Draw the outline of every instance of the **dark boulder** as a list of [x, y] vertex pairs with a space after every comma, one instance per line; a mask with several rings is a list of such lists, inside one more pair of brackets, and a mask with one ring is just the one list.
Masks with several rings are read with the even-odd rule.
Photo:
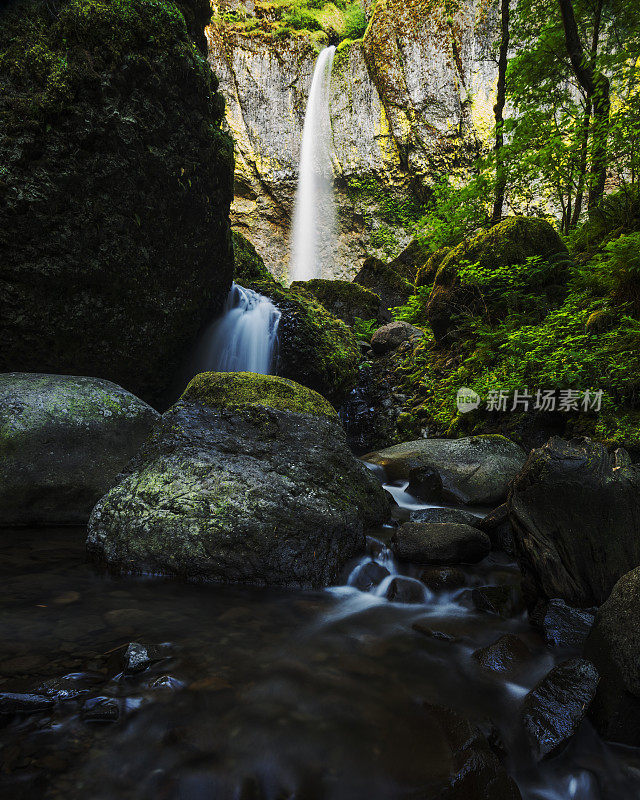
[[436, 592], [451, 591], [460, 588], [466, 584], [466, 577], [464, 573], [461, 569], [454, 567], [429, 567], [421, 571], [420, 579], [430, 591]]
[[640, 563], [640, 467], [628, 465], [619, 466], [603, 446], [588, 439], [563, 440], [555, 437], [542, 447], [532, 451], [524, 468], [512, 484], [509, 495], [509, 516], [513, 529], [516, 555], [525, 579], [524, 586], [528, 604], [532, 607], [539, 598], [560, 598], [574, 607], [590, 607], [604, 602], [618, 579]]
[[490, 542], [487, 536], [476, 528], [464, 524], [448, 523], [417, 523], [409, 522], [400, 525], [393, 535], [391, 545], [394, 553], [400, 560], [423, 564], [445, 565], [463, 563], [475, 563], [483, 559], [490, 551]]
[[574, 608], [568, 605], [562, 600], [557, 597], [544, 604], [539, 622], [546, 644], [551, 647], [582, 650], [590, 631], [593, 626], [595, 617], [595, 610]]
[[431, 502], [436, 502], [442, 499], [442, 481], [440, 475], [434, 468], [426, 466], [412, 469], [409, 473], [409, 483], [406, 491], [410, 494], [424, 501]]
[[26, 373], [0, 373], [0, 526], [27, 525], [86, 524], [94, 504], [116, 481], [117, 476], [135, 454], [160, 417], [148, 404], [111, 382], [94, 378]]
[[42, 695], [27, 693], [0, 692], [0, 715], [28, 714], [37, 713], [51, 709], [55, 702], [49, 697]]
[[469, 525], [481, 529], [482, 517], [471, 512], [461, 508], [435, 507], [431, 508], [421, 509], [410, 512], [410, 522], [439, 523], [449, 522]]
[[395, 349], [405, 342], [410, 341], [414, 341], [424, 337], [424, 332], [407, 322], [401, 321], [393, 321], [377, 329], [373, 335], [371, 342], [371, 347], [375, 355], [384, 355]]
[[448, 744], [450, 751], [450, 764], [451, 786], [446, 790], [431, 795], [446, 800], [521, 800], [521, 795], [513, 779], [509, 776], [480, 730], [455, 711], [441, 706], [425, 704], [425, 709], [433, 722], [437, 723], [440, 733]]
[[424, 602], [425, 598], [425, 594], [424, 587], [417, 581], [413, 579], [402, 577], [397, 577], [391, 580], [385, 594], [386, 598], [394, 602], [409, 604], [419, 604]]
[[4, 166], [0, 191], [0, 230], [2, 314], [0, 320], [0, 370], [90, 375], [112, 380], [150, 402], [160, 403], [203, 324], [222, 307], [230, 287], [233, 265], [228, 211], [233, 197], [233, 141], [221, 128], [225, 105], [205, 56], [192, 43], [182, 10], [201, 45], [203, 21], [210, 12], [202, 1], [149, 3], [144, 0], [123, 0], [119, 3], [81, 2], [48, 3], [37, 0], [18, 0], [0, 15], [0, 50], [3, 60], [0, 99], [0, 161]]
[[511, 585], [501, 585], [499, 586], [488, 586], [478, 587], [471, 590], [471, 600], [476, 609], [483, 612], [495, 614], [504, 617], [510, 617], [522, 612], [524, 609], [524, 605], [519, 587]]
[[374, 561], [370, 561], [361, 566], [353, 582], [354, 586], [362, 591], [369, 591], [380, 584], [391, 573], [386, 568]]
[[350, 453], [336, 413], [326, 399], [307, 388], [281, 378], [245, 373], [203, 373], [192, 380], [179, 402], [166, 412], [156, 430], [123, 474], [119, 483], [100, 500], [90, 518], [87, 544], [91, 555], [122, 571], [162, 573], [192, 580], [321, 588], [334, 582], [347, 561], [365, 548], [364, 529], [387, 519], [390, 508], [378, 479]]
[[598, 671], [590, 661], [580, 658], [575, 658], [555, 666], [525, 697], [522, 715], [523, 723], [536, 758], [541, 759], [554, 754], [575, 734], [595, 695], [599, 679]]
[[517, 636], [513, 634], [505, 634], [493, 643], [474, 652], [473, 657], [483, 669], [491, 672], [508, 674], [512, 676], [522, 671], [531, 658], [531, 652], [525, 643]]
[[614, 741], [640, 747], [640, 567], [624, 575], [615, 585], [609, 597], [597, 612], [594, 623], [585, 645], [584, 653], [596, 666], [601, 676], [601, 680], [591, 714], [594, 723], [603, 736]]

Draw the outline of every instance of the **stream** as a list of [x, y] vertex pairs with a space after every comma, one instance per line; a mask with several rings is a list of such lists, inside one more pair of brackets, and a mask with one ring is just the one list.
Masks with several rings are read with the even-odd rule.
[[[446, 763], [439, 738], [423, 709], [424, 702], [457, 709], [477, 724], [507, 753], [505, 762], [526, 800], [630, 800], [640, 795], [640, 754], [634, 749], [604, 745], [587, 720], [562, 754], [535, 766], [517, 720], [525, 693], [556, 663], [573, 654], [548, 650], [522, 614], [509, 619], [476, 611], [469, 599], [470, 586], [518, 584], [518, 568], [503, 555], [493, 554], [478, 565], [464, 568], [465, 587], [434, 593], [421, 584], [422, 602], [407, 604], [388, 601], [383, 595], [396, 574], [417, 578], [420, 567], [398, 566], [386, 546], [392, 527], [369, 531], [366, 555], [347, 566], [340, 586], [317, 592], [283, 591], [221, 586], [193, 586], [155, 577], [117, 578], [101, 573], [85, 560], [83, 529], [4, 530], [0, 533], [3, 649], [0, 658], [0, 689], [5, 692], [45, 692], [57, 702], [41, 712], [0, 719], [0, 797], [13, 798], [219, 800], [285, 800], [382, 800], [433, 797], [423, 789]], [[533, 653], [515, 682], [482, 670], [472, 656], [473, 651], [496, 640], [502, 633], [518, 633]], [[134, 674], [123, 674], [123, 655], [130, 642], [164, 644], [151, 667]], [[377, 586], [362, 592], [355, 585], [371, 560], [391, 573]], [[426, 506], [407, 495], [402, 486], [392, 486], [399, 517]], [[412, 626], [437, 632], [436, 636], [422, 634]]]

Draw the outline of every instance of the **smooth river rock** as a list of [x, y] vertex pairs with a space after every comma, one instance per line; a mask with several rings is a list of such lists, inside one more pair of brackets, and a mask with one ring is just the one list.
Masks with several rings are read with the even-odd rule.
[[85, 524], [96, 502], [116, 481], [118, 475], [146, 439], [160, 415], [146, 403], [110, 381], [87, 377], [25, 373], [0, 373], [0, 526]]
[[585, 438], [568, 441], [553, 436], [543, 447], [532, 451], [524, 468], [512, 485], [509, 495], [509, 517], [513, 530], [516, 556], [525, 579], [525, 592], [530, 607], [539, 599], [560, 598], [573, 607], [589, 607], [603, 603], [620, 577], [640, 564], [640, 468], [623, 462], [608, 453], [602, 445]]
[[162, 573], [190, 580], [320, 588], [334, 582], [347, 560], [365, 549], [364, 529], [387, 520], [389, 512], [388, 500], [378, 480], [349, 450], [337, 414], [327, 400], [311, 390], [282, 378], [245, 373], [202, 373], [192, 380], [179, 402], [165, 413], [158, 428], [129, 466], [121, 481], [98, 503], [90, 519], [87, 546], [93, 556], [122, 571]]
[[384, 467], [388, 480], [409, 480], [411, 469], [430, 467], [435, 469], [441, 477], [444, 497], [465, 504], [496, 505], [505, 500], [509, 483], [518, 473], [526, 461], [526, 456], [521, 447], [500, 435], [483, 435], [459, 439], [421, 439], [400, 444], [362, 456], [365, 461]]
[[553, 668], [525, 697], [523, 712], [523, 721], [526, 732], [535, 754], [538, 759], [555, 754], [577, 730], [595, 695], [599, 679], [598, 671], [590, 661], [580, 658], [574, 658], [560, 664]]
[[445, 565], [463, 563], [475, 563], [483, 559], [490, 551], [490, 541], [484, 533], [468, 525], [452, 523], [418, 523], [408, 522], [399, 526], [390, 541], [394, 554], [401, 560], [422, 564]]

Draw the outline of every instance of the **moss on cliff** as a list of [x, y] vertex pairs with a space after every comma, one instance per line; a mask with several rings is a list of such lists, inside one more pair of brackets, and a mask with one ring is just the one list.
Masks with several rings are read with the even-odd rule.
[[233, 150], [231, 140], [220, 128], [225, 106], [206, 60], [190, 36], [183, 9], [195, 29], [206, 17], [201, 0], [184, 0], [180, 4], [155, 0], [65, 0], [59, 3], [18, 0], [0, 16], [0, 284], [4, 299], [0, 369], [95, 375], [113, 380], [148, 400], [158, 402], [205, 319], [224, 302], [231, 281], [232, 259], [228, 212], [233, 193]]
[[348, 325], [353, 325], [356, 317], [365, 320], [379, 317], [381, 299], [378, 295], [366, 288], [350, 281], [337, 280], [314, 279], [303, 282], [294, 282], [290, 288], [300, 294], [306, 294], [315, 299], [329, 311]]
[[266, 267], [263, 260], [256, 250], [252, 243], [241, 234], [234, 230], [232, 234], [234, 257], [234, 280], [238, 283], [243, 286], [259, 281], [274, 281], [273, 277]]
[[313, 390], [285, 378], [246, 372], [234, 373], [223, 373], [207, 372], [195, 376], [184, 391], [181, 399], [187, 401], [200, 401], [214, 407], [225, 408], [260, 406], [306, 414], [337, 417], [336, 411], [326, 399]]

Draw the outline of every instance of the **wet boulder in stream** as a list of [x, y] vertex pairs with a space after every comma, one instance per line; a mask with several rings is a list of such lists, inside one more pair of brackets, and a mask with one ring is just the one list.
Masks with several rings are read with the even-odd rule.
[[391, 542], [394, 553], [400, 560], [422, 564], [445, 565], [463, 563], [477, 563], [490, 553], [490, 542], [487, 536], [481, 531], [468, 525], [452, 523], [419, 523], [409, 522], [400, 525], [393, 535]]
[[528, 737], [537, 758], [541, 759], [554, 754], [575, 734], [595, 695], [599, 679], [598, 671], [590, 661], [580, 658], [574, 658], [560, 664], [553, 668], [525, 697], [523, 712], [523, 723]]
[[363, 460], [384, 467], [388, 480], [410, 480], [411, 470], [429, 468], [435, 470], [441, 478], [443, 496], [455, 502], [466, 504], [496, 504], [505, 500], [509, 483], [518, 473], [526, 461], [526, 456], [521, 447], [500, 435], [483, 435], [459, 439], [422, 439], [406, 442], [363, 456]]
[[568, 441], [553, 437], [542, 447], [532, 451], [525, 466], [512, 485], [509, 494], [509, 517], [513, 530], [516, 556], [524, 576], [525, 593], [530, 608], [541, 599], [560, 598], [573, 607], [589, 607], [603, 603], [620, 577], [640, 564], [640, 468], [626, 463], [626, 459], [610, 455], [602, 445], [585, 438]]
[[128, 468], [119, 483], [98, 503], [90, 519], [87, 546], [93, 556], [122, 571], [163, 573], [191, 580], [303, 587], [323, 587], [335, 581], [346, 561], [365, 549], [364, 529], [388, 518], [388, 500], [377, 478], [349, 452], [337, 414], [329, 402], [312, 390], [282, 378], [246, 373], [202, 373], [193, 379], [179, 401], [165, 413], [158, 427]]
[[610, 596], [597, 612], [594, 623], [585, 645], [585, 654], [597, 667], [601, 675], [601, 680], [591, 712], [592, 719], [602, 735], [611, 740], [640, 747], [640, 566], [625, 575], [616, 584]]

